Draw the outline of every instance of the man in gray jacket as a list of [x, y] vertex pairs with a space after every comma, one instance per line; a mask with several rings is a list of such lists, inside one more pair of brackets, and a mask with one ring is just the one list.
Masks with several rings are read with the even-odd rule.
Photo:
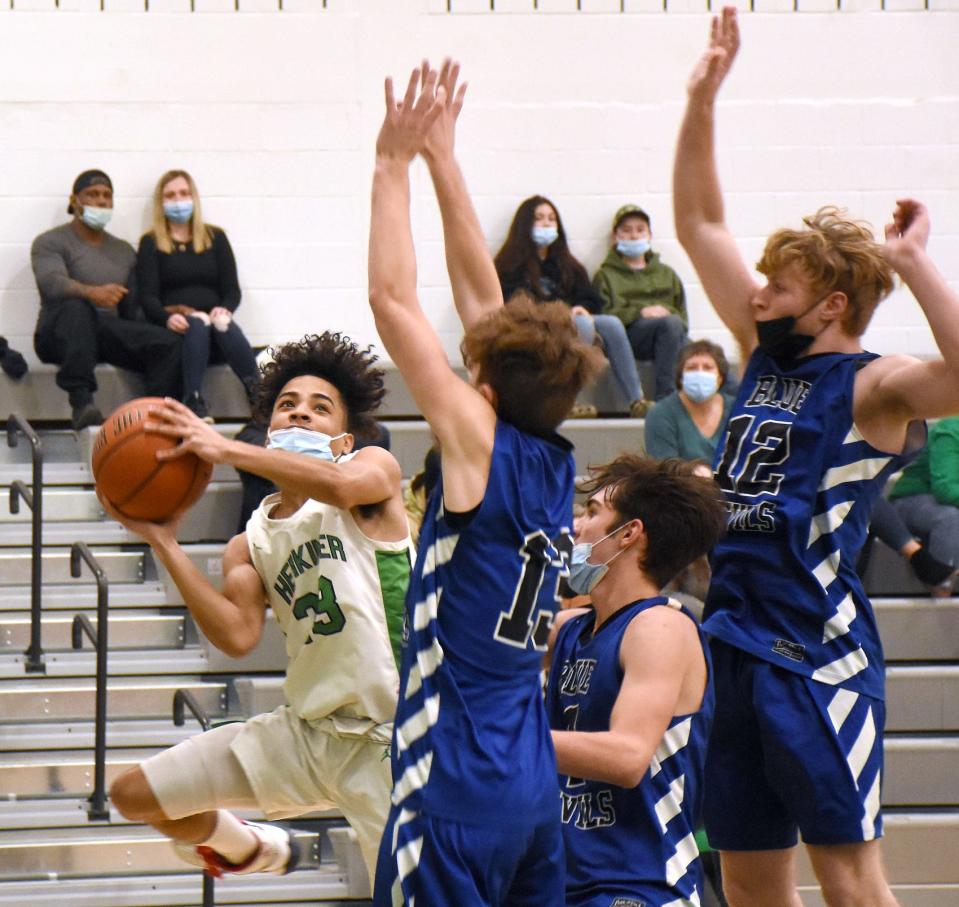
[[147, 395], [179, 397], [182, 340], [177, 334], [141, 320], [135, 292], [135, 252], [131, 245], [105, 231], [113, 210], [113, 187], [109, 176], [99, 169], [82, 172], [74, 182], [67, 209], [72, 221], [38, 235], [31, 246], [31, 264], [42, 302], [34, 338], [35, 349], [41, 361], [60, 365], [55, 382], [69, 394], [74, 431], [101, 423], [103, 418], [92, 397], [97, 388], [94, 368], [99, 361], [144, 374]]

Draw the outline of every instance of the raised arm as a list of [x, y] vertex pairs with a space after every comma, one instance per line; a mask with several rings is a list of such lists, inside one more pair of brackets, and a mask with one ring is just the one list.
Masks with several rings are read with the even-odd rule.
[[735, 9], [726, 7], [720, 17], [713, 17], [709, 47], [698, 63], [688, 83], [688, 101], [677, 144], [673, 180], [674, 216], [678, 239], [689, 256], [718, 315], [733, 334], [745, 358], [757, 344], [754, 320], [749, 304], [758, 287], [743, 260], [724, 219], [724, 208], [715, 155], [715, 102], [720, 86], [730, 70], [739, 47], [739, 32]]
[[[489, 312], [503, 305], [501, 286], [477, 216], [467, 189], [463, 175], [454, 153], [455, 124], [463, 105], [467, 83], [457, 86], [460, 68], [458, 63], [446, 58], [439, 72], [437, 87], [445, 94], [446, 102], [428, 134], [423, 149], [436, 193], [443, 223], [446, 259], [454, 302], [463, 327], [467, 330]], [[422, 73], [424, 79], [429, 71], [428, 63], [424, 63]]]
[[[454, 374], [435, 331], [422, 310], [417, 296], [416, 265], [409, 214], [410, 199], [409, 164], [423, 149], [426, 138], [447, 100], [443, 86], [434, 95], [438, 74], [434, 71], [414, 70], [401, 106], [395, 103], [391, 79], [386, 81], [386, 115], [377, 142], [373, 183], [369, 261], [369, 295], [377, 332], [441, 445], [444, 475], [456, 474], [457, 481], [446, 489], [446, 501], [453, 510], [466, 510], [478, 504], [485, 490], [495, 431], [495, 412], [485, 398]], [[416, 91], [421, 77], [424, 85]]]
[[866, 367], [857, 383], [854, 415], [861, 428], [867, 429], [871, 424], [897, 422], [901, 425], [910, 419], [949, 416], [959, 413], [959, 296], [951, 289], [926, 251], [930, 228], [929, 215], [924, 205], [913, 199], [900, 199], [890, 222], [886, 227], [883, 253], [916, 298], [928, 322], [942, 358], [930, 361], [920, 361], [904, 356], [885, 356]]

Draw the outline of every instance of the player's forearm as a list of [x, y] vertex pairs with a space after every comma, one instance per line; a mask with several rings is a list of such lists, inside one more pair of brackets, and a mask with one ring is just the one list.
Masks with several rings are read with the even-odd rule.
[[215, 647], [231, 657], [239, 657], [254, 647], [261, 633], [261, 625], [254, 626], [244, 619], [236, 606], [216, 589], [175, 541], [152, 543], [153, 552], [167, 570], [181, 594], [190, 613], [200, 629]]
[[455, 305], [463, 326], [467, 330], [480, 319], [503, 304], [502, 293], [498, 277], [460, 167], [452, 155], [439, 158], [431, 158], [428, 162], [442, 217], [446, 259]]
[[687, 106], [677, 142], [673, 178], [673, 198], [675, 223], [679, 240], [684, 245], [693, 238], [696, 227], [705, 223], [720, 224], [724, 222], [724, 207], [715, 155], [715, 104], [691, 100]]
[[[397, 305], [404, 309], [419, 309], [416, 291], [417, 272], [410, 220], [410, 199], [409, 168], [407, 164], [387, 157], [378, 157], [374, 169], [369, 250], [369, 290], [371, 307], [378, 319]], [[391, 337], [381, 337], [389, 349]], [[385, 328], [389, 335], [388, 321]]]
[[608, 782], [624, 788], [632, 788], [640, 783], [648, 770], [653, 750], [637, 739], [614, 732], [593, 732], [559, 731], [553, 730], [552, 736], [557, 758], [557, 767], [560, 774], [600, 781]]
[[897, 271], [922, 308], [947, 368], [959, 378], [959, 297], [949, 286], [925, 249], [918, 249], [895, 264]]
[[370, 504], [379, 503], [389, 496], [389, 489], [385, 488], [385, 482], [375, 470], [361, 470], [350, 468], [350, 464], [339, 464], [312, 456], [279, 450], [270, 450], [241, 442], [230, 442], [224, 453], [224, 461], [240, 470], [258, 475], [298, 496], [315, 500], [343, 509]]

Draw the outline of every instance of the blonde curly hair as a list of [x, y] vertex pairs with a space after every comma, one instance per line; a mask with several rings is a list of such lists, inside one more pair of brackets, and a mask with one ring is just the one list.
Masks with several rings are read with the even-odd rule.
[[819, 298], [835, 291], [843, 292], [849, 301], [840, 321], [848, 335], [858, 337], [864, 332], [877, 306], [893, 289], [893, 271], [882, 255], [880, 244], [876, 242], [869, 224], [848, 219], [846, 210], [826, 205], [809, 217], [803, 219], [804, 229], [779, 229], [768, 238], [761, 260], [756, 265], [758, 271], [769, 278], [794, 264], [806, 279], [812, 292]]

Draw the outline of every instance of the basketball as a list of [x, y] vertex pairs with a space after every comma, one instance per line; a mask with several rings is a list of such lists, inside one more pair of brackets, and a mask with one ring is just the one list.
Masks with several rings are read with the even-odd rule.
[[176, 447], [178, 440], [159, 434], [145, 431], [143, 425], [147, 420], [150, 406], [163, 404], [161, 397], [144, 397], [135, 399], [119, 407], [105, 419], [95, 439], [92, 458], [92, 470], [97, 488], [123, 515], [131, 519], [162, 523], [178, 511], [193, 504], [203, 493], [212, 475], [212, 465], [191, 453], [173, 459], [160, 461], [156, 457], [157, 451]]

